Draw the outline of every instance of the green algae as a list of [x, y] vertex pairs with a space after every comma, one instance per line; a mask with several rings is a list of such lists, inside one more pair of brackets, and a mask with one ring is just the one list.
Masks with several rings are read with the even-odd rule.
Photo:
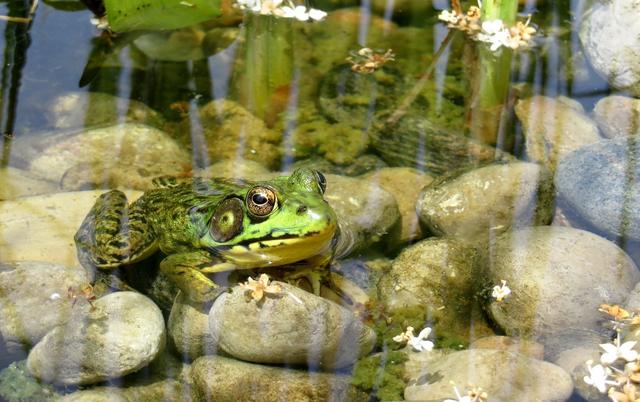
[[371, 395], [382, 401], [392, 401], [403, 400], [404, 389], [406, 385], [404, 363], [409, 359], [405, 353], [397, 351], [390, 351], [366, 357], [357, 362], [353, 369], [352, 378], [352, 384], [358, 388], [370, 393]]
[[44, 402], [53, 400], [61, 396], [52, 385], [44, 384], [40, 382], [27, 371], [26, 364], [26, 360], [14, 362], [0, 372], [0, 399], [10, 402], [23, 402], [40, 401]]

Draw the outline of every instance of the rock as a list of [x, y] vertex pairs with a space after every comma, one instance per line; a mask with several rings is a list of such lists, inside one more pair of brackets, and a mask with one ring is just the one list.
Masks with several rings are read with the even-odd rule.
[[191, 301], [179, 292], [172, 306], [167, 325], [170, 338], [179, 354], [189, 360], [195, 360], [196, 358], [206, 354], [215, 354], [217, 347], [209, 331], [209, 322], [208, 313], [203, 307], [196, 304]]
[[540, 360], [544, 360], [544, 345], [533, 341], [505, 336], [498, 336], [497, 335], [477, 339], [469, 345], [469, 349], [486, 349], [503, 350], [511, 352], [518, 353], [531, 358]]
[[23, 170], [11, 167], [0, 168], [0, 183], [3, 183], [0, 187], [0, 200], [9, 200], [21, 197], [55, 192], [57, 187], [54, 183], [36, 178], [32, 176], [27, 172]]
[[168, 353], [163, 353], [145, 369], [138, 373], [130, 375], [120, 381], [116, 385], [93, 387], [89, 389], [74, 392], [63, 397], [61, 402], [93, 402], [130, 401], [151, 402], [163, 400], [168, 401], [196, 401], [194, 389], [190, 381], [190, 367]]
[[[471, 318], [474, 299], [474, 282], [478, 260], [478, 256], [475, 250], [454, 239], [447, 238], [439, 239], [434, 238], [423, 240], [406, 248], [395, 258], [389, 271], [382, 276], [378, 283], [377, 293], [386, 313], [390, 316], [396, 316], [393, 321], [398, 321], [399, 327], [392, 331], [392, 336], [404, 330], [405, 325], [426, 325], [425, 321], [427, 317], [438, 337], [455, 346], [468, 342], [470, 333], [469, 326], [477, 317]], [[475, 336], [479, 334], [491, 334], [483, 331], [482, 326], [478, 321]], [[407, 319], [412, 319], [412, 322], [401, 323]], [[418, 311], [421, 316], [415, 318]]]
[[352, 164], [343, 166], [334, 164], [325, 159], [318, 157], [311, 157], [294, 162], [287, 170], [290, 171], [303, 167], [315, 169], [325, 174], [333, 174], [352, 177], [361, 175], [386, 167], [386, 163], [376, 156], [371, 154], [365, 154], [356, 158]]
[[279, 295], [267, 296], [258, 302], [247, 297], [247, 290], [237, 286], [233, 287], [231, 293], [226, 293], [217, 298], [209, 313], [209, 327], [214, 341], [222, 351], [236, 358], [257, 363], [300, 364], [328, 369], [344, 367], [354, 363], [358, 358], [370, 352], [375, 343], [375, 334], [371, 329], [364, 325], [350, 312], [339, 305], [287, 284], [281, 283], [282, 291]]
[[200, 108], [199, 113], [201, 127], [191, 127], [191, 120], [188, 116], [182, 123], [180, 129], [181, 141], [188, 147], [195, 147], [194, 154], [202, 156], [203, 160], [197, 163], [205, 166], [226, 159], [237, 161], [245, 159], [260, 162], [270, 169], [276, 168], [280, 162], [281, 154], [280, 143], [282, 139], [281, 133], [267, 128], [264, 122], [250, 113], [239, 104], [229, 100], [222, 99], [210, 102]]
[[379, 241], [389, 234], [396, 235], [400, 228], [393, 226], [398, 223], [400, 216], [397, 203], [393, 196], [382, 188], [371, 181], [352, 178], [330, 174], [326, 175], [327, 187], [324, 197], [337, 214], [340, 230], [340, 238], [336, 252], [337, 257], [343, 257], [365, 248]]
[[640, 0], [618, 0], [604, 1], [600, 0], [594, 2], [583, 17], [579, 32], [579, 36], [585, 53], [593, 66], [614, 88], [627, 91], [633, 96], [640, 97], [640, 50], [637, 45], [637, 39], [640, 34]]
[[625, 303], [624, 304], [624, 308], [628, 310], [629, 311], [636, 311], [640, 310], [640, 283], [638, 283], [633, 289], [630, 293]]
[[479, 387], [488, 394], [489, 400], [502, 401], [535, 402], [547, 402], [566, 401], [570, 396], [574, 387], [571, 378], [563, 369], [550, 363], [529, 358], [521, 354], [498, 350], [475, 349], [451, 353], [442, 359], [425, 367], [426, 372], [422, 377], [412, 380], [405, 390], [404, 396], [406, 401], [440, 401], [444, 399], [456, 397], [451, 381], [456, 384], [460, 392], [464, 394], [465, 386], [470, 388]]
[[20, 155], [31, 173], [41, 178], [61, 184], [62, 188], [70, 190], [100, 187], [117, 187], [132, 188], [144, 190], [152, 188], [152, 178], [164, 175], [182, 175], [190, 170], [190, 155], [164, 132], [146, 125], [128, 123], [71, 133], [65, 133], [44, 137], [22, 137], [15, 142], [15, 155]]
[[27, 360], [27, 366], [31, 374], [44, 381], [67, 385], [85, 385], [123, 376], [136, 371], [148, 365], [163, 350], [165, 342], [164, 320], [158, 307], [147, 297], [135, 292], [116, 292], [101, 298], [94, 302], [95, 308], [79, 310], [71, 316], [68, 322], [53, 329], [32, 349]]
[[492, 299], [487, 307], [490, 317], [509, 335], [536, 338], [545, 345], [551, 355], [579, 344], [597, 344], [603, 331], [601, 314], [598, 310], [599, 304], [622, 304], [640, 278], [640, 273], [635, 265], [621, 249], [607, 240], [589, 232], [565, 227], [534, 227], [503, 234], [491, 245], [490, 260], [485, 262], [487, 283], [486, 288], [505, 280], [512, 293], [500, 303]]
[[511, 161], [515, 159], [512, 155], [470, 138], [466, 137], [458, 132], [434, 123], [415, 112], [415, 115], [404, 116], [395, 122], [386, 121], [373, 127], [370, 132], [372, 145], [384, 160], [391, 166], [402, 166], [413, 167], [434, 175], [442, 175], [458, 169], [469, 168], [486, 165], [498, 161]]
[[415, 169], [399, 167], [397, 168], [382, 168], [363, 177], [375, 183], [394, 196], [398, 205], [401, 219], [401, 230], [398, 242], [405, 243], [417, 240], [424, 236], [421, 228], [419, 222], [415, 207], [418, 197], [422, 189], [433, 181], [432, 177], [421, 172]]
[[564, 158], [573, 151], [583, 146], [597, 142], [601, 139], [596, 124], [587, 116], [579, 103], [565, 97], [553, 98], [542, 96], [534, 96], [517, 102], [515, 108], [516, 114], [521, 122], [526, 140], [526, 152], [530, 160], [540, 163], [554, 171], [558, 162]]
[[82, 267], [69, 267], [58, 264], [33, 261], [35, 262], [15, 262], [8, 264], [0, 263], [0, 340], [3, 340], [8, 350], [22, 351], [22, 347], [27, 347], [36, 343], [48, 332], [56, 326], [65, 323], [71, 314], [73, 306], [73, 301], [68, 294], [68, 289], [83, 289], [92, 280]]
[[18, 362], [13, 362], [0, 371], [0, 400], [8, 402], [16, 402], [31, 401], [46, 402], [56, 400], [61, 397], [55, 387], [49, 384], [42, 383], [30, 375], [26, 367], [26, 359]]
[[589, 375], [587, 361], [592, 360], [592, 365], [598, 365], [601, 353], [596, 343], [592, 346], [582, 346], [567, 350], [559, 355], [556, 359], [556, 363], [565, 369], [572, 376], [575, 386], [576, 393], [587, 401], [592, 402], [609, 402], [612, 400], [605, 394], [601, 393], [594, 387], [584, 382], [584, 377]]
[[114, 96], [107, 93], [84, 91], [82, 92], [68, 92], [57, 97], [52, 103], [47, 105], [45, 114], [50, 126], [58, 130], [83, 129], [98, 126], [113, 125], [124, 121], [128, 123], [142, 123], [162, 130], [165, 126], [165, 121], [161, 114], [150, 108], [142, 102], [132, 99]]
[[640, 208], [640, 164], [636, 161], [640, 151], [640, 142], [634, 137], [606, 140], [577, 150], [559, 164], [555, 179], [556, 188], [564, 211], [572, 215], [574, 224], [589, 229], [593, 228], [597, 231], [613, 238], [623, 238], [629, 240], [640, 240], [640, 216], [637, 212]]
[[[104, 191], [82, 191], [78, 192], [60, 193], [24, 198], [13, 201], [0, 202], [0, 261], [45, 261], [59, 264], [69, 267], [77, 266], [76, 248], [73, 239], [77, 229], [97, 198]], [[135, 191], [125, 191], [130, 201], [135, 200], [142, 193]]]
[[422, 191], [415, 208], [421, 220], [433, 234], [451, 236], [471, 243], [482, 242], [491, 234], [501, 233], [515, 227], [549, 223], [553, 213], [554, 199], [552, 178], [546, 170], [536, 164], [520, 162], [505, 164], [495, 164], [456, 175], [434, 182]]
[[595, 106], [593, 112], [594, 117], [603, 135], [608, 138], [626, 137], [640, 134], [640, 99], [616, 95], [610, 95], [599, 100]]
[[196, 172], [193, 175], [207, 177], [221, 177], [252, 180], [268, 180], [277, 174], [270, 173], [268, 169], [261, 164], [257, 162], [249, 160], [222, 160], [211, 165], [206, 168]]
[[206, 356], [197, 359], [192, 366], [191, 375], [197, 394], [201, 400], [212, 400], [223, 402], [258, 400], [265, 402], [273, 402], [286, 400], [300, 402], [309, 402], [335, 400], [340, 401], [368, 401], [367, 395], [357, 390], [351, 385], [349, 376], [319, 372], [311, 372], [286, 368], [265, 366], [243, 362], [219, 356]]

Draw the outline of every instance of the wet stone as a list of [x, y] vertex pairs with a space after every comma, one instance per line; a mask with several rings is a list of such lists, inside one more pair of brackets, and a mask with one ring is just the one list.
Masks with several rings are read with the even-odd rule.
[[394, 196], [397, 202], [401, 218], [401, 231], [398, 243], [406, 243], [423, 237], [423, 232], [420, 226], [415, 207], [417, 200], [422, 189], [433, 181], [432, 177], [415, 169], [402, 167], [395, 168], [385, 168], [377, 170], [365, 176], [368, 179], [377, 184]]
[[614, 88], [628, 91], [632, 96], [640, 97], [640, 52], [637, 45], [637, 39], [640, 35], [640, 0], [612, 0], [610, 1], [595, 1], [582, 18], [579, 35], [585, 53], [591, 64]]
[[199, 113], [201, 127], [191, 127], [191, 118], [187, 117], [181, 124], [179, 130], [180, 140], [186, 147], [191, 148], [196, 156], [195, 165], [206, 166], [222, 160], [236, 160], [240, 158], [260, 162], [269, 169], [276, 168], [280, 162], [282, 133], [269, 129], [262, 120], [253, 115], [239, 104], [228, 100], [216, 100], [208, 103], [200, 108]]
[[616, 95], [612, 95], [600, 99], [595, 106], [593, 112], [594, 117], [603, 135], [608, 138], [614, 138], [631, 136], [640, 134], [640, 99]]
[[165, 347], [165, 330], [163, 317], [158, 307], [149, 298], [134, 292], [116, 292], [103, 297], [94, 302], [95, 308], [86, 307], [75, 310], [68, 321], [49, 332], [30, 352], [27, 362], [27, 366], [31, 374], [44, 381], [67, 385], [78, 385], [91, 384], [123, 376], [134, 372], [148, 365]]
[[192, 365], [191, 376], [199, 400], [206, 400], [226, 402], [257, 400], [266, 402], [287, 401], [311, 402], [328, 400], [363, 402], [368, 400], [367, 395], [357, 390], [351, 385], [349, 376], [319, 372], [314, 372], [254, 364], [231, 359], [219, 356], [207, 356], [197, 359]]
[[398, 236], [400, 228], [399, 223], [400, 214], [396, 200], [391, 194], [372, 181], [329, 174], [326, 175], [327, 187], [324, 197], [337, 214], [340, 231], [340, 236], [336, 251], [336, 256], [343, 257], [358, 251], [389, 237]]
[[116, 124], [123, 121], [130, 123], [141, 123], [160, 129], [164, 128], [166, 123], [162, 115], [141, 102], [133, 99], [118, 97], [106, 93], [86, 91], [82, 92], [68, 92], [57, 97], [47, 108], [45, 114], [50, 127], [61, 130], [89, 128], [93, 126], [100, 126]]
[[520, 100], [515, 107], [516, 114], [521, 122], [526, 140], [526, 153], [530, 160], [543, 164], [552, 170], [556, 169], [557, 163], [573, 151], [583, 146], [597, 142], [601, 139], [597, 126], [585, 113], [581, 105], [575, 101], [565, 97], [554, 98], [542, 96], [535, 96], [527, 99]]
[[613, 243], [592, 233], [572, 228], [539, 226], [500, 235], [492, 245], [490, 259], [486, 263], [487, 292], [502, 280], [506, 281], [512, 293], [501, 302], [491, 299], [486, 307], [491, 317], [508, 335], [532, 337], [545, 345], [545, 353], [553, 354], [578, 345], [597, 343], [605, 330], [602, 325], [602, 314], [598, 310], [601, 303], [622, 304], [640, 278], [640, 273], [635, 265], [625, 253]]
[[544, 346], [541, 344], [533, 341], [505, 336], [496, 336], [498, 335], [480, 338], [474, 341], [469, 345], [469, 349], [486, 349], [503, 350], [521, 354], [534, 359], [543, 360], [544, 358]]
[[238, 359], [259, 363], [281, 363], [307, 365], [311, 367], [328, 369], [344, 367], [354, 363], [358, 358], [370, 352], [375, 344], [375, 333], [362, 323], [349, 311], [339, 305], [287, 284], [280, 283], [282, 290], [278, 295], [267, 295], [258, 302], [252, 299], [249, 291], [238, 286], [233, 287], [231, 293], [226, 293], [217, 298], [209, 313], [209, 327], [214, 341], [222, 351]]
[[559, 164], [555, 180], [556, 188], [564, 209], [573, 215], [573, 223], [589, 229], [593, 228], [609, 237], [640, 240], [640, 216], [637, 212], [640, 208], [640, 165], [636, 156], [640, 154], [640, 144], [635, 136], [601, 141], [576, 151]]
[[421, 377], [412, 379], [404, 393], [405, 401], [439, 401], [456, 398], [452, 383], [456, 384], [462, 394], [466, 386], [479, 387], [488, 394], [489, 400], [528, 402], [552, 402], [568, 400], [573, 390], [572, 378], [562, 369], [550, 363], [529, 358], [521, 354], [498, 350], [475, 349], [451, 353], [442, 359], [425, 366]]
[[81, 289], [88, 285], [91, 279], [84, 269], [80, 267], [69, 267], [58, 264], [34, 261], [21, 261], [23, 262], [0, 263], [0, 337], [8, 351], [14, 350], [20, 352], [25, 348], [38, 342], [45, 334], [58, 325], [65, 323], [71, 315], [74, 302], [68, 293], [70, 289]]
[[26, 171], [11, 167], [5, 168], [0, 168], [0, 183], [3, 183], [0, 187], [0, 201], [14, 199], [21, 197], [55, 192], [57, 188], [57, 184], [34, 177]]
[[[57, 193], [23, 198], [11, 201], [0, 202], [0, 261], [45, 261], [71, 267], [78, 265], [76, 249], [73, 239], [75, 233], [97, 198], [104, 191], [82, 191], [78, 192]], [[139, 197], [141, 193], [137, 191], [126, 191], [129, 200], [132, 201]]]
[[189, 360], [195, 360], [196, 358], [206, 354], [215, 354], [217, 348], [213, 339], [209, 331], [209, 321], [207, 307], [195, 303], [191, 301], [180, 292], [179, 292], [173, 304], [167, 325], [169, 336], [179, 354]]
[[119, 187], [145, 190], [151, 188], [153, 177], [168, 175], [182, 175], [189, 171], [191, 166], [190, 155], [164, 132], [146, 125], [128, 123], [68, 133], [57, 134], [45, 137], [20, 137], [14, 144], [14, 150], [33, 175], [58, 183], [66, 190], [73, 190], [100, 187]]
[[491, 234], [503, 233], [513, 227], [526, 226], [549, 223], [553, 214], [554, 198], [552, 176], [540, 165], [524, 162], [516, 162], [505, 164], [497, 164], [476, 169], [434, 181], [431, 185], [424, 189], [417, 202], [416, 209], [420, 219], [433, 234], [451, 236], [471, 243], [482, 242]]

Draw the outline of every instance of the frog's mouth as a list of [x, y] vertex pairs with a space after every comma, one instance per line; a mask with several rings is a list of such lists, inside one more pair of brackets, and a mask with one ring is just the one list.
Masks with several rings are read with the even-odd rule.
[[334, 245], [333, 239], [336, 233], [336, 228], [332, 226], [322, 231], [310, 232], [303, 236], [296, 236], [264, 239], [242, 245], [236, 245], [226, 250], [220, 250], [219, 252], [224, 258], [238, 267], [247, 268], [253, 268], [284, 265], [304, 260], [317, 255], [332, 253]]

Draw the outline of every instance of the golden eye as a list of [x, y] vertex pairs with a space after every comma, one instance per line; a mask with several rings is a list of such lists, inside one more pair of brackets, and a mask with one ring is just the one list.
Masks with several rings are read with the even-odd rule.
[[261, 186], [256, 186], [247, 193], [246, 202], [247, 207], [250, 214], [256, 217], [264, 217], [270, 214], [277, 206], [277, 197], [275, 192], [272, 188]]

